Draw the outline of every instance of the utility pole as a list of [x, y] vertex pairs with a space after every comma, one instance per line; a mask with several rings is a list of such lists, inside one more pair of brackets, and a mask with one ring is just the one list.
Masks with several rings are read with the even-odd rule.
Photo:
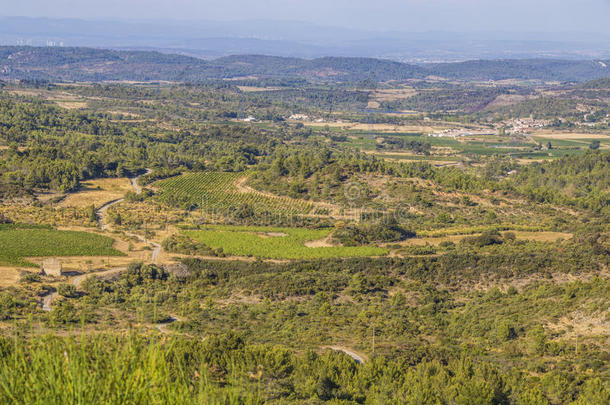
[[372, 352], [374, 356], [375, 350], [375, 327], [373, 326], [372, 343]]

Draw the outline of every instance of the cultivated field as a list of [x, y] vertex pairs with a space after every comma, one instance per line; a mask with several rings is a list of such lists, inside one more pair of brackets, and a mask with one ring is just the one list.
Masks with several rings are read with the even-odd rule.
[[330, 233], [331, 229], [318, 229], [258, 227], [210, 226], [202, 230], [185, 231], [184, 234], [205, 245], [216, 250], [221, 249], [224, 253], [237, 256], [252, 256], [270, 259], [305, 259], [343, 257], [383, 256], [389, 252], [385, 249], [373, 246], [353, 247], [330, 246], [314, 247], [308, 247], [304, 244], [308, 242], [325, 239]]
[[250, 191], [236, 186], [248, 175], [241, 173], [208, 172], [187, 174], [155, 183], [155, 185], [161, 189], [160, 200], [171, 205], [179, 205], [187, 207], [201, 207], [224, 210], [238, 207], [244, 204], [248, 204], [258, 211], [269, 211], [273, 213], [292, 214], [307, 214], [312, 210], [314, 205], [306, 201], [293, 199], [288, 197], [278, 197]]
[[585, 150], [593, 141], [599, 141], [600, 145], [600, 149], [610, 149], [610, 133], [606, 132], [585, 133], [581, 132], [569, 132], [561, 131], [541, 130], [532, 134], [532, 138], [538, 142], [545, 144], [546, 142], [550, 141], [553, 146], [562, 147], [584, 148]]
[[1, 225], [0, 230], [0, 244], [2, 248], [0, 252], [0, 266], [35, 266], [30, 262], [24, 259], [28, 257], [86, 256], [123, 256], [121, 252], [113, 248], [114, 240], [107, 237], [91, 233], [72, 231], [62, 231], [40, 227], [24, 227], [12, 225]]
[[337, 128], [349, 130], [368, 131], [391, 133], [418, 132], [425, 133], [429, 133], [443, 131], [443, 130], [455, 128], [454, 126], [446, 125], [431, 126], [409, 125], [377, 124], [358, 123], [348, 122], [324, 122], [304, 121], [303, 125], [318, 128], [330, 127], [331, 128]]

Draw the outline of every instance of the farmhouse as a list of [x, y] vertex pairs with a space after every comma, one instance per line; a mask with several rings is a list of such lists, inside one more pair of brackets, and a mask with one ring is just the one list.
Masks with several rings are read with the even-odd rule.
[[49, 276], [60, 277], [63, 275], [62, 266], [61, 262], [57, 259], [46, 259], [42, 261], [41, 268], [41, 274]]

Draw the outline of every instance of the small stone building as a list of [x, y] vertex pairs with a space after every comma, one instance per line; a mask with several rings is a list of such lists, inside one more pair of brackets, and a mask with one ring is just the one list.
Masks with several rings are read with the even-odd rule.
[[41, 271], [42, 275], [52, 276], [56, 277], [60, 277], [63, 275], [62, 266], [61, 262], [57, 259], [51, 258], [53, 259], [47, 259], [43, 260], [41, 267], [42, 267]]

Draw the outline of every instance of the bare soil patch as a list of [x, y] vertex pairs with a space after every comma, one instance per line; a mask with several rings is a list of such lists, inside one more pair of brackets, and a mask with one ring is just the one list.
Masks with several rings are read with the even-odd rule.
[[331, 243], [331, 235], [328, 235], [328, 236], [322, 239], [304, 242], [304, 245], [309, 248], [334, 247], [332, 246], [336, 246]]

